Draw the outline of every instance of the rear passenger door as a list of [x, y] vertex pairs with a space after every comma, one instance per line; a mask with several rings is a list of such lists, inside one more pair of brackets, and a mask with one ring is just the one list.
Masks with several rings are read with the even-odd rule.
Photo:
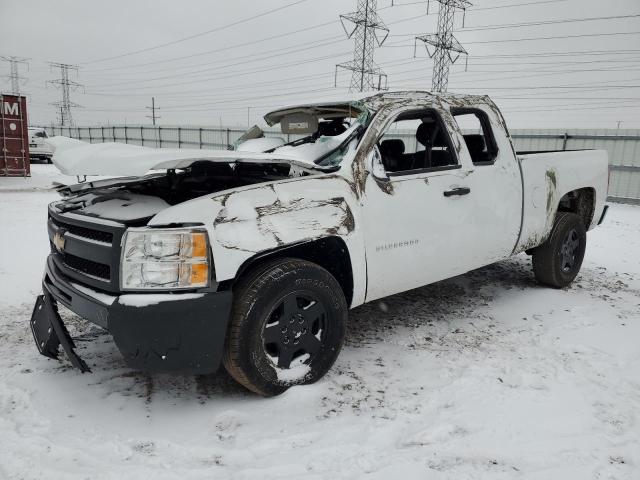
[[452, 108], [451, 113], [459, 129], [451, 134], [462, 137], [460, 156], [470, 167], [465, 181], [471, 191], [469, 197], [473, 204], [474, 216], [479, 228], [475, 228], [473, 240], [469, 245], [471, 256], [470, 263], [474, 268], [483, 266], [508, 257], [512, 252], [516, 244], [521, 226], [522, 196], [521, 174], [513, 150], [502, 121], [495, 110], [486, 105], [482, 104], [468, 108]]

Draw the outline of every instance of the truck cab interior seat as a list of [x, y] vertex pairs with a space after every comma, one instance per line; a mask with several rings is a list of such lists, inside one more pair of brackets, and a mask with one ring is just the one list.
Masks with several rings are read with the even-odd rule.
[[439, 167], [453, 165], [456, 163], [449, 149], [448, 143], [445, 134], [441, 129], [437, 133], [433, 143], [431, 154], [431, 167]]
[[467, 134], [469, 135], [464, 135], [464, 139], [471, 157], [473, 163], [484, 162], [488, 160], [484, 135], [480, 134]]
[[383, 165], [386, 171], [391, 172], [401, 171], [406, 169], [404, 154], [405, 150], [405, 145], [402, 139], [388, 139], [380, 142], [380, 150]]
[[419, 125], [416, 131], [416, 138], [419, 143], [425, 147], [425, 151], [419, 151], [414, 154], [414, 169], [424, 169], [452, 165], [456, 163], [450, 152], [446, 134], [439, 125], [425, 122]]

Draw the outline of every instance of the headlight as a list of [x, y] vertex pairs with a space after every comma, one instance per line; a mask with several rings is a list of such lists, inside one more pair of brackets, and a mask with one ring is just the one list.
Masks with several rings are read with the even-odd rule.
[[133, 290], [150, 289], [157, 290], [198, 288], [208, 286], [209, 280], [208, 239], [205, 231], [192, 229], [142, 229], [128, 229], [124, 236], [121, 263], [120, 282], [122, 290]]

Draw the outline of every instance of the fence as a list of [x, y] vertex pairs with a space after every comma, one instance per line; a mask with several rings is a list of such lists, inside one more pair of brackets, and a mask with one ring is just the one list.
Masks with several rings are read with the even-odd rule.
[[[45, 128], [50, 136], [61, 135], [93, 143], [118, 142], [158, 148], [231, 149], [246, 130], [246, 128], [203, 127], [161, 126], [121, 126], [74, 127], [50, 126]], [[267, 135], [284, 136], [276, 131], [266, 131]]]
[[[599, 149], [608, 151], [611, 171], [609, 195], [612, 201], [640, 204], [640, 130], [515, 130], [511, 132], [517, 150], [524, 151]], [[121, 142], [159, 148], [188, 148], [231, 149], [245, 131], [243, 128], [162, 126], [113, 126], [91, 127], [56, 127], [46, 127], [49, 135], [62, 135], [94, 143], [101, 142]], [[415, 141], [413, 134], [408, 132], [398, 132], [397, 136], [403, 138], [407, 143]], [[266, 131], [267, 136], [284, 136], [276, 131]]]

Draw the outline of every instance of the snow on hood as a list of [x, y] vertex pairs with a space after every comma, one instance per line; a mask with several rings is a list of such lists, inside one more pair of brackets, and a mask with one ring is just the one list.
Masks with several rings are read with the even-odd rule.
[[323, 169], [310, 161], [284, 154], [273, 154], [246, 152], [237, 152], [225, 150], [175, 149], [159, 149], [119, 143], [105, 143], [91, 144], [66, 137], [58, 137], [47, 138], [47, 143], [54, 149], [53, 162], [62, 173], [69, 175], [141, 176], [152, 170], [157, 170], [185, 168], [197, 161], [207, 161], [225, 163], [243, 162], [248, 163], [283, 163], [295, 165], [307, 169]]

